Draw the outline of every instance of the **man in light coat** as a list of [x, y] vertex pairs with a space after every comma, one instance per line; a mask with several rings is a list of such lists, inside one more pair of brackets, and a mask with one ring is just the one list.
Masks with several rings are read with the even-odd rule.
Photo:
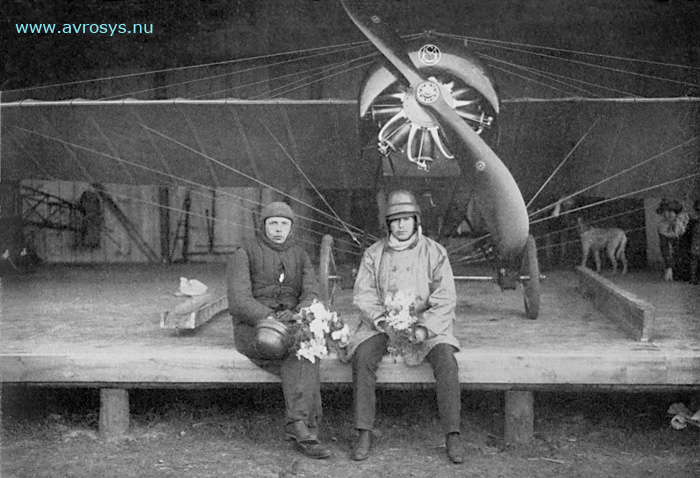
[[361, 323], [347, 346], [348, 356], [352, 361], [354, 392], [355, 427], [360, 433], [351, 455], [353, 460], [365, 460], [371, 451], [376, 408], [376, 371], [383, 356], [387, 351], [388, 337], [385, 331], [385, 299], [387, 295], [402, 291], [411, 292], [416, 298], [415, 309], [418, 320], [411, 341], [418, 346], [418, 361], [427, 361], [432, 367], [436, 382], [438, 412], [446, 437], [447, 456], [454, 463], [464, 462], [464, 452], [460, 437], [461, 397], [457, 362], [454, 355], [459, 349], [459, 343], [453, 332], [456, 302], [456, 294], [452, 270], [444, 247], [422, 234], [420, 224], [421, 212], [413, 194], [399, 189], [389, 195], [386, 207], [386, 219], [389, 230], [388, 237], [373, 244], [364, 253], [354, 287], [354, 303], [361, 311]]

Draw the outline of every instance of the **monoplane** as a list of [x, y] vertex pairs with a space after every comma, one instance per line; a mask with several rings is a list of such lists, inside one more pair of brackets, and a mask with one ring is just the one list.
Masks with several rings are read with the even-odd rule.
[[493, 126], [499, 109], [499, 100], [494, 82], [485, 65], [461, 44], [443, 39], [421, 39], [407, 45], [387, 21], [365, 1], [341, 0], [346, 12], [361, 31], [381, 53], [384, 59], [369, 71], [359, 93], [359, 116], [380, 127], [377, 136], [378, 149], [384, 157], [385, 167], [393, 172], [411, 163], [422, 172], [439, 169], [451, 176], [459, 176], [460, 190], [468, 197], [467, 220], [473, 230], [487, 232], [491, 240], [495, 276], [471, 278], [493, 280], [503, 289], [515, 289], [518, 283], [523, 283], [525, 311], [528, 318], [535, 319], [539, 313], [540, 291], [540, 275], [535, 240], [529, 233], [528, 212], [521, 192], [511, 173], [480, 134]]

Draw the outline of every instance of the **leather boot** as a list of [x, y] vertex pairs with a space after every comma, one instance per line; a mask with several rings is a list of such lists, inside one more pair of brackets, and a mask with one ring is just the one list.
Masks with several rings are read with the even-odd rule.
[[302, 421], [295, 421], [290, 423], [285, 426], [285, 435], [287, 440], [293, 440], [297, 442], [312, 443], [318, 443], [318, 439], [311, 433], [307, 425]]
[[323, 459], [328, 458], [331, 454], [331, 449], [320, 443], [295, 442], [295, 448], [300, 452], [306, 456], [310, 458], [317, 459]]
[[452, 463], [459, 464], [464, 462], [465, 458], [465, 451], [462, 443], [460, 438], [460, 434], [456, 432], [446, 434], [446, 450], [448, 457]]
[[357, 461], [361, 461], [367, 459], [369, 456], [372, 444], [372, 435], [370, 430], [359, 430], [359, 436], [357, 442], [356, 442], [351, 454], [351, 459]]
[[301, 421], [296, 421], [285, 426], [285, 433], [287, 440], [293, 441], [296, 449], [309, 458], [318, 459], [328, 458], [331, 454], [331, 450], [327, 447], [320, 443], [316, 435], [311, 433], [309, 429], [305, 423]]

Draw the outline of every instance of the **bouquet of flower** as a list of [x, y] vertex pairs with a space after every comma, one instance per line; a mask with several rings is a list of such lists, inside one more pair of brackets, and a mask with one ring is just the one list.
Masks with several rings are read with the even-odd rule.
[[294, 322], [288, 326], [289, 332], [287, 337], [289, 353], [294, 353], [298, 359], [304, 358], [315, 364], [315, 359], [327, 355], [331, 351], [337, 351], [348, 344], [349, 336], [349, 328], [336, 312], [331, 312], [320, 302], [315, 299], [310, 306], [301, 309]]
[[417, 352], [419, 346], [413, 343], [414, 332], [417, 325], [418, 318], [415, 314], [415, 296], [412, 292], [406, 291], [398, 291], [393, 294], [387, 294], [384, 302], [385, 310], [385, 323], [384, 330], [389, 337], [388, 351], [395, 361], [398, 355], [402, 355], [407, 365], [415, 365], [418, 363]]

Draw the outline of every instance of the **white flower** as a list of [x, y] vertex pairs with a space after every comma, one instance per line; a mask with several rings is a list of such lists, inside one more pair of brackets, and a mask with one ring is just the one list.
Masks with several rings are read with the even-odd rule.
[[395, 330], [400, 331], [406, 330], [417, 321], [417, 318], [411, 315], [411, 307], [415, 301], [415, 295], [409, 291], [397, 291], [395, 294], [386, 296], [385, 305], [387, 309], [387, 324]]
[[329, 333], [330, 331], [328, 322], [319, 318], [316, 315], [314, 319], [309, 324], [309, 328], [314, 335], [318, 339], [323, 338], [325, 333]]
[[296, 353], [298, 359], [305, 358], [311, 362], [315, 364], [315, 359], [328, 354], [326, 346], [325, 339], [317, 340], [319, 339], [312, 339], [302, 343], [299, 349]]
[[324, 304], [314, 299], [313, 303], [308, 307], [305, 308], [307, 313], [313, 313], [314, 317], [322, 320], [328, 320], [332, 314], [325, 308]]
[[344, 324], [343, 328], [339, 330], [332, 332], [331, 337], [335, 341], [339, 342], [341, 347], [347, 345], [349, 339], [350, 331], [348, 325]]

